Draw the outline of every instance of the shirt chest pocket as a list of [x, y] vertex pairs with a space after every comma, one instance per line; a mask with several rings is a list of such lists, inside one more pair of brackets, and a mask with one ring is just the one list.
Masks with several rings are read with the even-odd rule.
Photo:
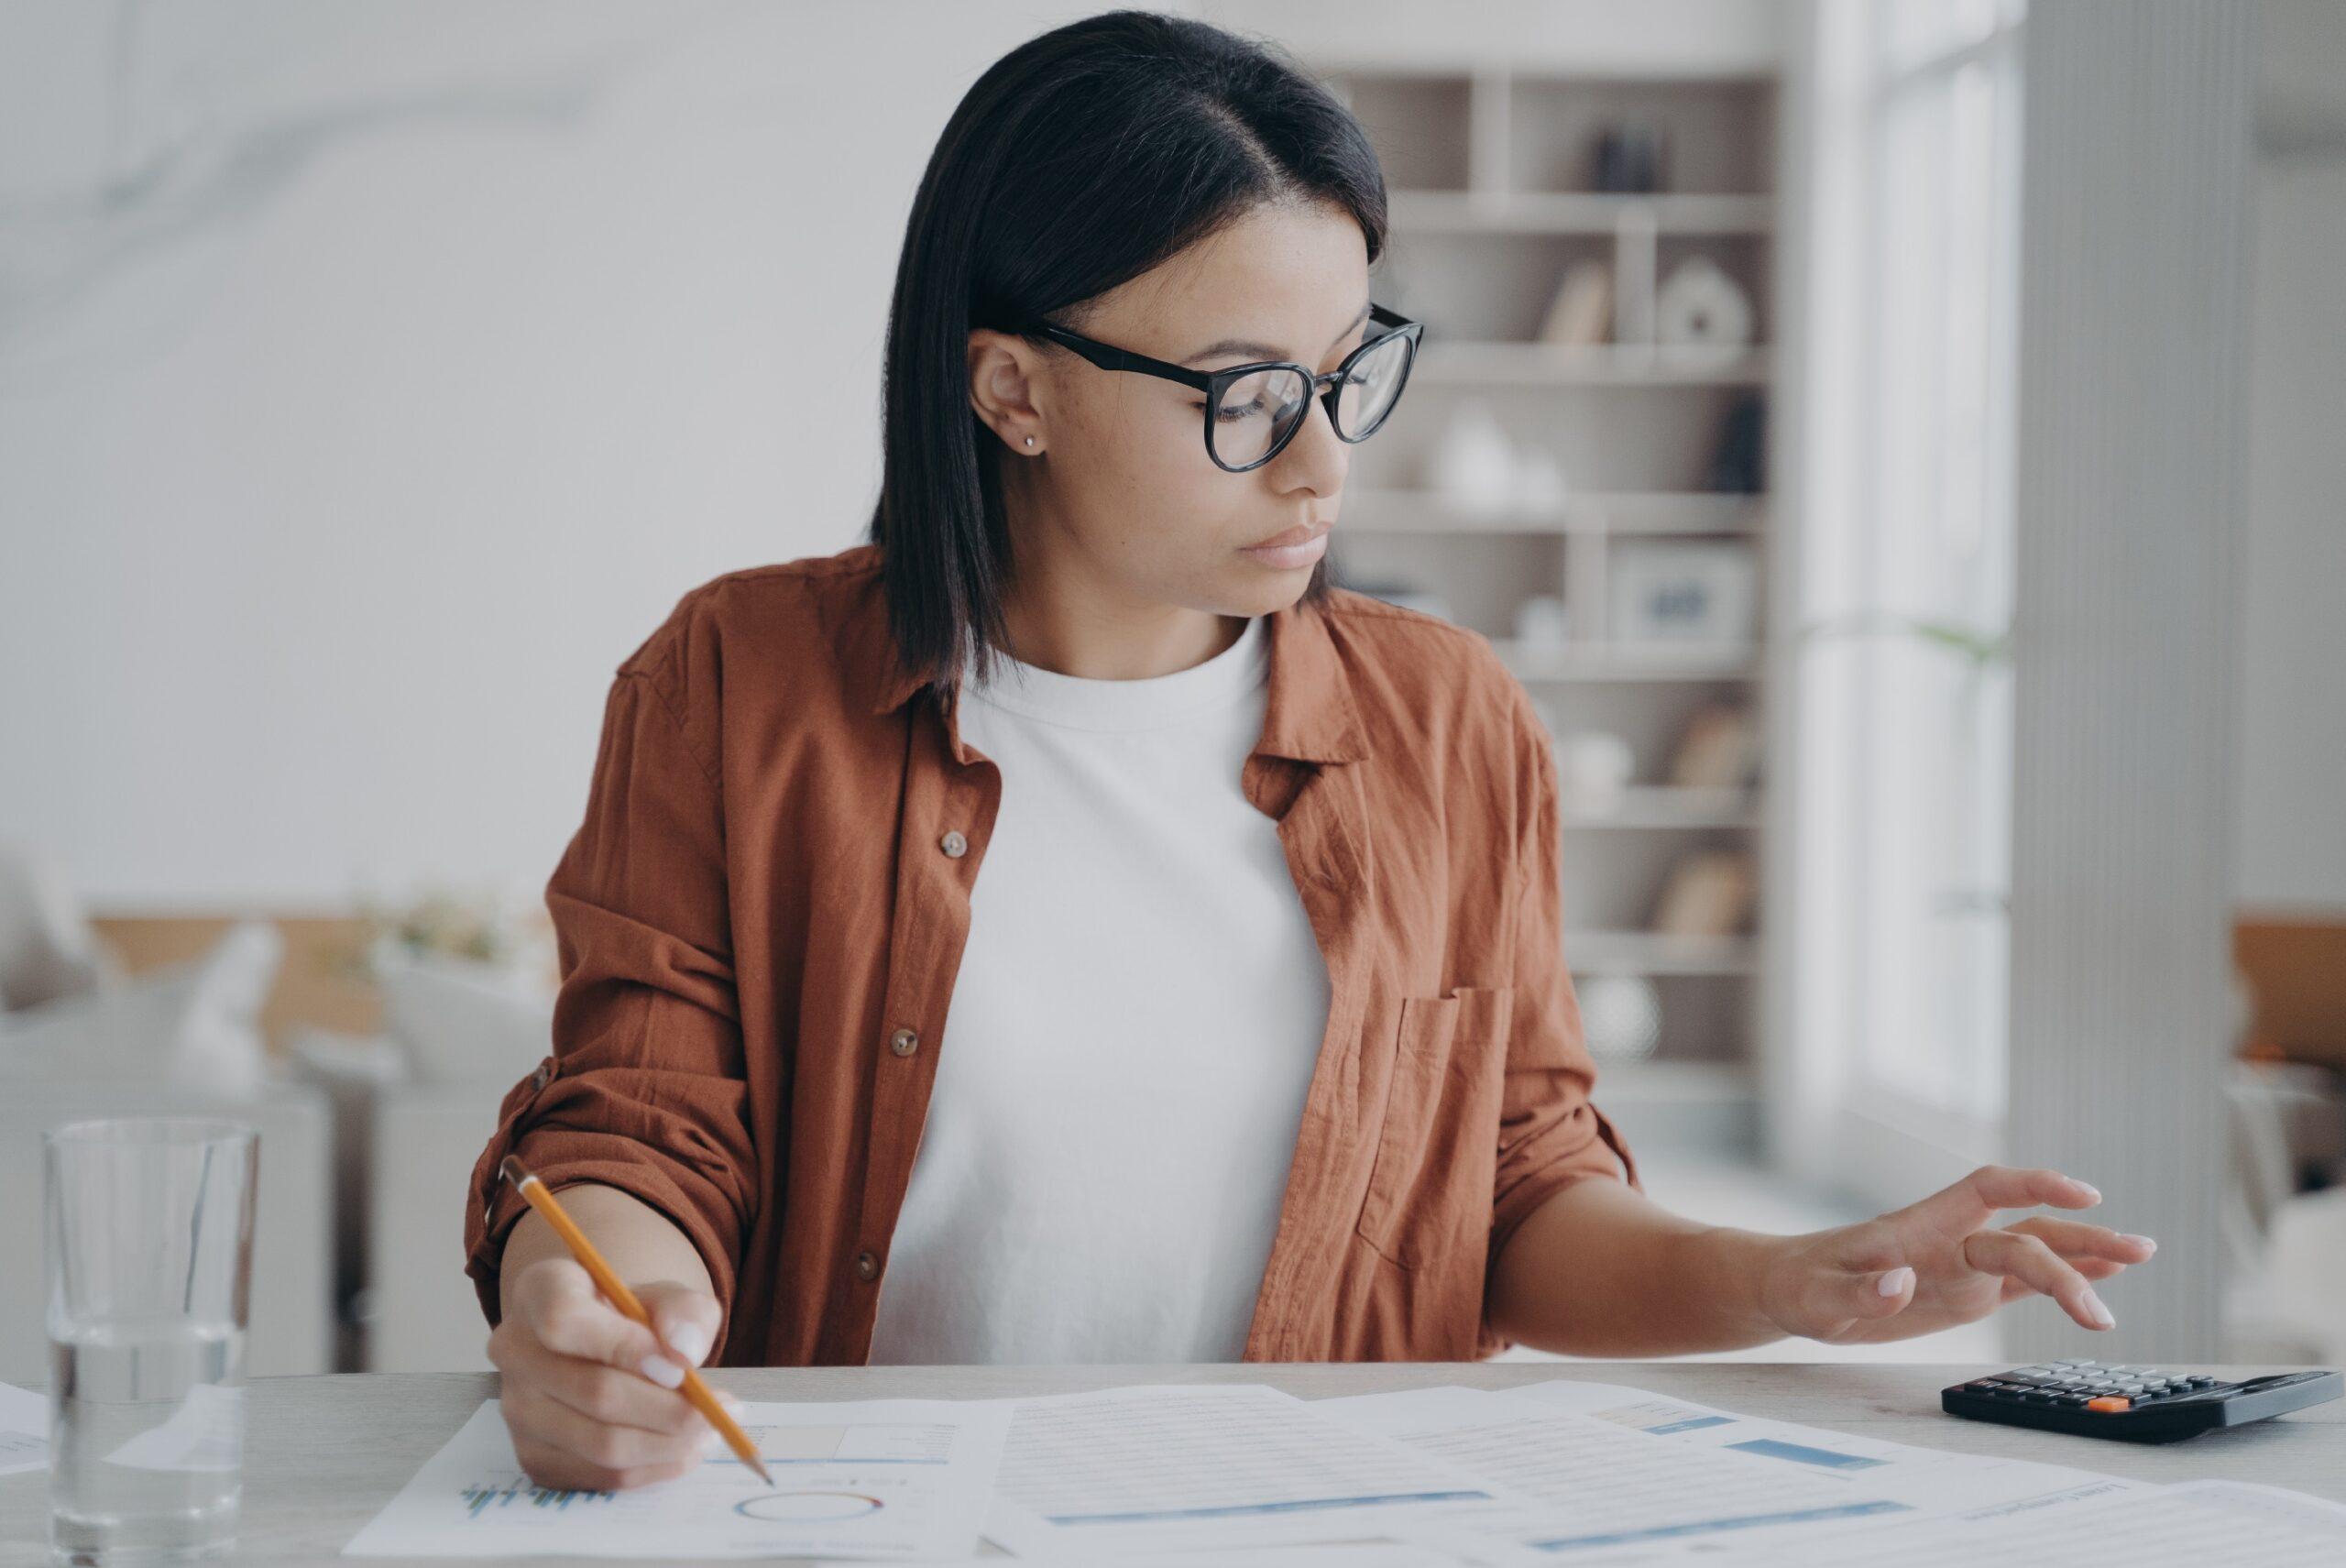
[[[1405, 996], [1387, 1047], [1369, 1058], [1384, 1063], [1387, 1088], [1376, 1125], [1376, 1151], [1357, 1229], [1361, 1236], [1390, 1261], [1411, 1269], [1468, 1240], [1487, 1234], [1496, 1172], [1498, 1109], [1511, 1014], [1512, 987], [1455, 989], [1445, 996]], [[1365, 1085], [1365, 1103], [1377, 1104], [1375, 1084]]]

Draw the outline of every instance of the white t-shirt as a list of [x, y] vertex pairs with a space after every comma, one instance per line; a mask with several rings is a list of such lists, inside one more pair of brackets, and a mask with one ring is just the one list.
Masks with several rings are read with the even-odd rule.
[[1240, 771], [1261, 736], [1266, 696], [1267, 627], [1257, 616], [1234, 644], [1202, 664], [1138, 681], [1079, 678], [1003, 659], [990, 688], [965, 673], [957, 719], [962, 739], [1001, 768], [1002, 803], [972, 889], [972, 924], [946, 1018], [924, 1134], [884, 1269], [870, 1358], [873, 1363], [952, 1364], [1238, 1361], [1242, 1356], [1327, 1017], [1329, 981], [1273, 821], [1243, 795]]

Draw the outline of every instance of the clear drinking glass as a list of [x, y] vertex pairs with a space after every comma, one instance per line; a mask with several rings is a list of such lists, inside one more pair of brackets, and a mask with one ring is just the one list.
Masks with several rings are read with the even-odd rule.
[[233, 1549], [241, 1492], [246, 1353], [258, 1132], [234, 1122], [168, 1117], [75, 1122], [46, 1135], [48, 1329], [51, 1348], [51, 1547], [57, 1563], [119, 1568], [218, 1556]]

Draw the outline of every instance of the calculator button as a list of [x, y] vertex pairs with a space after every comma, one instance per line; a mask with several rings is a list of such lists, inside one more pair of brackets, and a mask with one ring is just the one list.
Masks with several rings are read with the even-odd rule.
[[2087, 1409], [2104, 1413], [2124, 1411], [2132, 1407], [2131, 1398], [2123, 1396], [2103, 1396], [2088, 1400]]
[[2055, 1403], [2066, 1408], [2085, 1408], [2088, 1403], [2088, 1397], [2082, 1393], [2070, 1392], [2059, 1394], [2055, 1398]]

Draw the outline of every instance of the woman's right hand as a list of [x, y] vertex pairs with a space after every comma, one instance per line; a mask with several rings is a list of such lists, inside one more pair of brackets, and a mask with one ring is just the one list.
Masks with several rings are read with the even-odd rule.
[[[565, 1489], [619, 1490], [672, 1478], [692, 1470], [722, 1439], [678, 1389], [686, 1365], [696, 1365], [707, 1354], [721, 1321], [720, 1307], [707, 1292], [672, 1283], [630, 1286], [657, 1325], [658, 1334], [628, 1318], [602, 1297], [579, 1264], [566, 1256], [539, 1258], [508, 1282], [502, 1320], [488, 1338], [488, 1356], [502, 1375], [502, 1408], [519, 1462], [537, 1485]], [[719, 1389], [718, 1398], [733, 1410], [740, 1402]]]

